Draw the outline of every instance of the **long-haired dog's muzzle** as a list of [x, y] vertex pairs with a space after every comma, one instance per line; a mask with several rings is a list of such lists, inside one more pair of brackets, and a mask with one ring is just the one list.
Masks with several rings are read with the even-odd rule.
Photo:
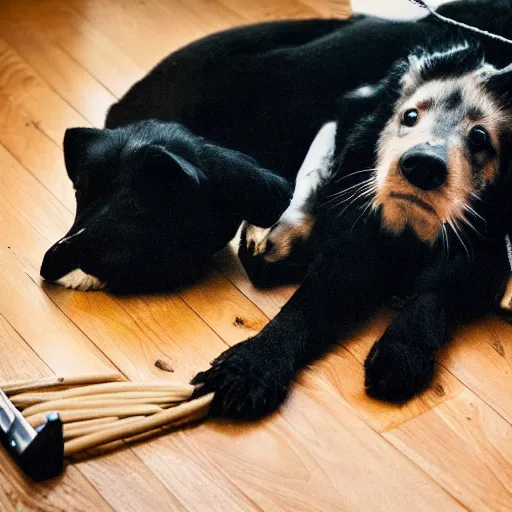
[[447, 181], [448, 173], [446, 150], [445, 146], [433, 146], [426, 144], [417, 144], [402, 154], [398, 164], [400, 171], [406, 180], [413, 186], [420, 190], [427, 191], [439, 189]]

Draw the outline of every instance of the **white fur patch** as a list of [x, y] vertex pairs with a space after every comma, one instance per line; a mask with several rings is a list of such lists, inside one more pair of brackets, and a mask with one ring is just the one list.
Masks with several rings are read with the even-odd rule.
[[337, 126], [337, 122], [329, 122], [320, 129], [312, 143], [297, 175], [293, 197], [290, 204], [278, 221], [272, 228], [265, 229], [249, 225], [247, 226], [246, 237], [247, 248], [253, 246], [253, 256], [262, 255], [267, 262], [274, 262], [282, 260], [289, 256], [296, 240], [307, 240], [314, 226], [315, 218], [311, 211], [311, 205], [314, 201], [315, 193], [329, 175], [331, 170], [335, 147], [335, 142]]
[[266, 251], [266, 246], [267, 238], [271, 228], [263, 228], [253, 225], [246, 223], [246, 234], [245, 232], [246, 239], [246, 243], [247, 247], [253, 246], [253, 256], [263, 255]]
[[66, 288], [83, 291], [92, 290], [100, 290], [104, 288], [106, 284], [94, 276], [85, 273], [79, 268], [77, 268], [56, 281], [59, 284]]
[[282, 217], [291, 216], [290, 213], [294, 211], [304, 212], [306, 210], [308, 199], [312, 197], [323, 180], [328, 177], [330, 171], [335, 148], [335, 142], [337, 127], [337, 122], [328, 122], [320, 129], [312, 143], [297, 175], [294, 192], [290, 205], [284, 213]]
[[363, 99], [372, 97], [375, 93], [377, 91], [377, 87], [376, 86], [368, 85], [364, 85], [353, 91], [350, 95], [351, 97], [355, 98], [359, 98]]

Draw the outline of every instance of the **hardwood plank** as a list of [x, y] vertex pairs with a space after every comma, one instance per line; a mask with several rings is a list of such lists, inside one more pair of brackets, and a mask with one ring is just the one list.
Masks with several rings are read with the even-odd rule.
[[64, 48], [69, 55], [115, 96], [119, 97], [125, 93], [131, 85], [144, 76], [145, 70], [136, 64], [131, 57], [112, 40], [104, 35], [67, 3], [57, 0], [46, 0], [42, 2], [35, 2], [31, 0], [18, 0], [9, 2], [10, 10], [18, 19], [22, 18], [38, 28], [48, 41], [60, 48]]
[[326, 17], [333, 17], [330, 6], [331, 0], [299, 0], [299, 3], [306, 6], [310, 9], [315, 12], [317, 16]]
[[[157, 296], [114, 297], [103, 293], [83, 293], [69, 291], [57, 286], [45, 286], [46, 292], [53, 302], [113, 361], [132, 380], [159, 379], [171, 379], [188, 381], [222, 351], [227, 347], [180, 298], [172, 294]], [[155, 366], [155, 362], [160, 359], [164, 360], [174, 369], [172, 373], [162, 371]]]
[[[174, 0], [168, 2], [171, 14], [167, 13], [158, 5], [151, 2], [133, 2], [129, 0], [70, 0], [69, 5], [78, 12], [107, 37], [116, 41], [118, 45], [126, 51], [137, 64], [144, 69], [148, 70], [169, 53], [191, 41], [205, 35], [205, 31], [188, 21], [186, 8]], [[149, 37], [152, 44], [141, 44], [140, 41], [147, 41]]]
[[[352, 2], [344, 0], [328, 0], [328, 5], [329, 11], [328, 15], [331, 17], [335, 17], [348, 18], [353, 13], [351, 6]], [[313, 0], [308, 0], [309, 3]], [[304, 0], [300, 0], [303, 1], [305, 4]]]
[[41, 131], [31, 115], [14, 104], [0, 86], [0, 142], [23, 167], [27, 170], [70, 211], [75, 211], [75, 202], [74, 191], [71, 183], [67, 176], [61, 150], [50, 138]]
[[99, 458], [77, 463], [76, 466], [102, 496], [119, 512], [176, 512], [186, 509], [172, 492], [171, 493], [130, 448], [115, 452]]
[[[198, 466], [210, 475], [221, 474], [234, 483], [263, 510], [409, 510], [410, 503], [414, 503], [415, 510], [460, 510], [459, 505], [412, 464], [401, 456], [360, 420], [355, 417], [347, 405], [324, 394], [322, 389], [306, 387], [296, 394], [297, 399], [289, 403], [282, 412], [257, 424], [241, 425], [225, 422], [210, 423], [193, 429], [193, 441], [202, 447], [195, 452]], [[173, 477], [178, 478], [179, 459], [164, 459], [158, 467], [173, 472]], [[170, 437], [170, 442], [179, 445], [192, 442], [192, 437], [182, 433]], [[155, 463], [152, 458], [144, 459], [148, 465]], [[190, 477], [182, 485], [190, 485]]]
[[242, 17], [252, 22], [261, 21], [268, 21], [276, 19], [295, 18], [313, 18], [321, 16], [319, 11], [295, 0], [281, 0], [278, 2], [271, 0], [256, 0], [246, 3], [242, 3], [236, 0], [220, 0], [221, 3]]
[[173, 16], [176, 10], [180, 10], [180, 22], [185, 23], [187, 27], [194, 26], [197, 30], [202, 31], [204, 35], [229, 28], [237, 25], [246, 24], [246, 19], [225, 6], [219, 0], [174, 0], [170, 2], [166, 0], [157, 0], [152, 4], [156, 7], [154, 13], [156, 16], [160, 12], [168, 16]]
[[0, 37], [0, 67], [2, 71], [0, 78], [0, 88], [12, 104], [21, 108], [30, 115], [36, 127], [57, 144], [61, 145], [65, 129], [71, 126], [88, 126], [88, 122], [53, 90], [41, 78], [5, 40]]
[[423, 393], [404, 404], [391, 404], [372, 399], [366, 395], [364, 388], [364, 370], [362, 365], [349, 350], [344, 347], [337, 347], [325, 357], [311, 368], [318, 380], [323, 379], [328, 384], [328, 388], [332, 394], [341, 396], [353, 407], [357, 414], [361, 418], [377, 432], [384, 432], [412, 419], [418, 415], [437, 407], [452, 397], [456, 396], [466, 388], [448, 372], [439, 366], [431, 386]]
[[112, 511], [112, 508], [80, 472], [77, 468], [71, 467], [67, 468], [64, 476], [53, 481], [35, 484], [24, 477], [19, 471], [13, 462], [2, 449], [0, 453], [0, 476], [2, 483], [0, 490], [0, 510], [5, 511], [69, 512]]
[[512, 425], [512, 326], [495, 316], [490, 316], [466, 328], [458, 329], [454, 334], [454, 341], [448, 345], [440, 356], [439, 361], [454, 375], [508, 421]]
[[282, 285], [267, 289], [263, 289], [255, 287], [248, 278], [237, 255], [239, 241], [237, 235], [234, 240], [229, 243], [227, 247], [214, 256], [214, 268], [225, 275], [246, 297], [257, 305], [259, 309], [264, 312], [267, 317], [272, 318], [276, 315], [293, 294], [298, 285]]
[[470, 391], [466, 391], [429, 412], [385, 434], [386, 438], [414, 461], [464, 505], [471, 510], [488, 511], [510, 510], [512, 499], [512, 426]]
[[198, 316], [205, 320], [216, 333], [230, 345], [244, 340], [255, 335], [268, 323], [268, 319], [251, 301], [247, 300], [229, 280], [218, 272], [213, 272], [199, 282], [180, 292], [182, 298]]
[[350, 2], [343, 0], [300, 0], [300, 3], [305, 5], [317, 12], [323, 17], [330, 18], [348, 18], [352, 12]]
[[117, 99], [69, 55], [65, 47], [61, 47], [50, 40], [33, 24], [28, 21], [23, 12], [16, 12], [16, 2], [11, 3], [7, 0], [3, 0], [2, 5], [2, 15], [0, 19], [0, 32], [5, 40], [15, 49], [24, 60], [33, 67], [47, 83], [73, 107], [77, 109], [93, 125], [102, 126], [107, 108]]
[[0, 121], [2, 128], [0, 135], [0, 141], [10, 153], [70, 210], [74, 211], [75, 205], [74, 194], [71, 183], [67, 176], [61, 151], [59, 151], [66, 128], [70, 125], [89, 126], [88, 122], [73, 109], [39, 77], [39, 75], [0, 37], [0, 67], [3, 71], [0, 80]]

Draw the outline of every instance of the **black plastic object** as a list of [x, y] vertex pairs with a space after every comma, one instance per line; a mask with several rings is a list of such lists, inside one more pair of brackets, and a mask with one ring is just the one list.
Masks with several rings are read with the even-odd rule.
[[64, 452], [63, 429], [58, 413], [50, 413], [46, 415], [46, 422], [35, 429], [29, 424], [4, 393], [0, 389], [0, 440], [6, 449], [17, 463], [23, 472], [33, 480], [38, 481], [46, 480], [60, 475], [64, 469]]

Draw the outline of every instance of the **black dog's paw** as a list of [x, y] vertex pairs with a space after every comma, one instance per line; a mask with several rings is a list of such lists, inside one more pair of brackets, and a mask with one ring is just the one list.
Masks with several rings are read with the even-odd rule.
[[210, 407], [210, 414], [214, 416], [248, 420], [258, 419], [276, 410], [286, 398], [293, 375], [290, 369], [273, 355], [269, 354], [263, 343], [254, 338], [234, 346], [222, 353], [217, 359], [212, 362], [212, 367], [207, 371], [198, 373], [191, 382], [195, 385], [200, 385], [199, 394], [215, 391], [214, 398]]
[[374, 344], [365, 362], [365, 381], [366, 393], [373, 398], [393, 402], [404, 402], [425, 389], [430, 383], [433, 377], [435, 369], [435, 359], [433, 354], [421, 351], [415, 343], [408, 344], [390, 339], [385, 333], [382, 339]]

